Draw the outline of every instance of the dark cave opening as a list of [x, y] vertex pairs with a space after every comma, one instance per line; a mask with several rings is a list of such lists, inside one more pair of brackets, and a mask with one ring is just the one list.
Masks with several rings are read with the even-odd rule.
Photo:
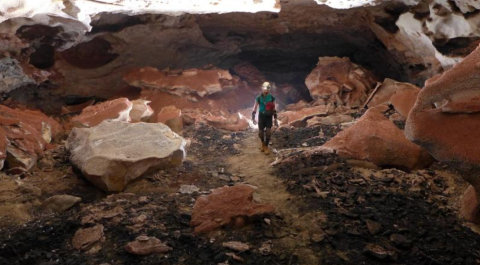
[[111, 44], [107, 41], [103, 39], [99, 38], [95, 38], [88, 42], [78, 44], [72, 48], [65, 51], [61, 52], [62, 57], [69, 63], [79, 68], [84, 69], [93, 69], [101, 67], [111, 62], [117, 58], [119, 54], [111, 53]]
[[45, 44], [41, 44], [30, 56], [30, 64], [40, 69], [47, 69], [54, 65], [55, 61], [54, 54], [55, 56], [55, 48], [49, 45]]

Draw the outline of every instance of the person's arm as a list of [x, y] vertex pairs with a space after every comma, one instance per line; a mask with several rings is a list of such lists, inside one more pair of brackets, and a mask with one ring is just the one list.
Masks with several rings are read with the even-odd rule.
[[256, 113], [258, 106], [258, 101], [256, 98], [254, 106], [252, 113], [252, 120], [254, 124], [258, 123], [256, 121]]
[[274, 118], [274, 122], [275, 126], [279, 127], [278, 126], [277, 114], [276, 101], [277, 100], [274, 100], [274, 104], [275, 104], [274, 108], [274, 112], [273, 116]]

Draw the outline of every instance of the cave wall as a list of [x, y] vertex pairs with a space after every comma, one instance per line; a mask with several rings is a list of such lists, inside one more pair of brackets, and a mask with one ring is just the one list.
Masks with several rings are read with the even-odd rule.
[[[184, 0], [180, 1], [81, 1], [25, 0], [21, 1], [3, 1], [0, 5], [0, 46], [1, 54], [16, 71], [13, 76], [19, 78], [14, 88], [43, 83], [41, 93], [48, 91], [49, 95], [61, 97], [70, 96], [109, 98], [128, 86], [121, 77], [132, 69], [145, 66], [174, 69], [200, 68], [211, 64], [226, 69], [233, 69], [236, 65], [247, 62], [258, 68], [266, 78], [276, 83], [291, 84], [301, 92], [306, 90], [304, 80], [322, 56], [346, 57], [372, 71], [378, 79], [389, 78], [422, 86], [426, 79], [449, 68], [472, 51], [480, 40], [478, 6], [474, 1], [377, 1], [270, 0], [237, 2]], [[6, 92], [13, 90], [11, 86], [1, 91]], [[17, 70], [23, 67], [23, 74]]]

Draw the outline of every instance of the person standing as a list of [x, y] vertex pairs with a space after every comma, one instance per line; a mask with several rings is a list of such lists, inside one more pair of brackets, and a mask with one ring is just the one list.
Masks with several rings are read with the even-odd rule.
[[270, 155], [269, 145], [271, 137], [272, 120], [274, 120], [275, 126], [278, 126], [277, 116], [275, 104], [276, 103], [275, 98], [270, 92], [271, 90], [271, 86], [269, 82], [264, 82], [262, 86], [262, 94], [256, 97], [255, 102], [254, 108], [252, 114], [252, 120], [255, 125], [257, 124], [256, 116], [257, 108], [259, 108], [258, 121], [259, 136], [261, 140], [262, 145], [260, 149], [263, 152], [267, 155]]

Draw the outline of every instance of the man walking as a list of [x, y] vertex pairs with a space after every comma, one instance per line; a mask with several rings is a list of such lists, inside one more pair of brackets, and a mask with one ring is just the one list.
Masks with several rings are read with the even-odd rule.
[[275, 105], [275, 97], [270, 94], [271, 86], [269, 82], [264, 82], [262, 86], [262, 94], [256, 97], [254, 108], [252, 114], [252, 119], [254, 124], [257, 124], [256, 117], [256, 111], [259, 106], [258, 122], [259, 134], [262, 144], [261, 151], [268, 155], [270, 154], [269, 145], [270, 140], [271, 136], [272, 118], [274, 118], [275, 126], [278, 126], [277, 115]]

